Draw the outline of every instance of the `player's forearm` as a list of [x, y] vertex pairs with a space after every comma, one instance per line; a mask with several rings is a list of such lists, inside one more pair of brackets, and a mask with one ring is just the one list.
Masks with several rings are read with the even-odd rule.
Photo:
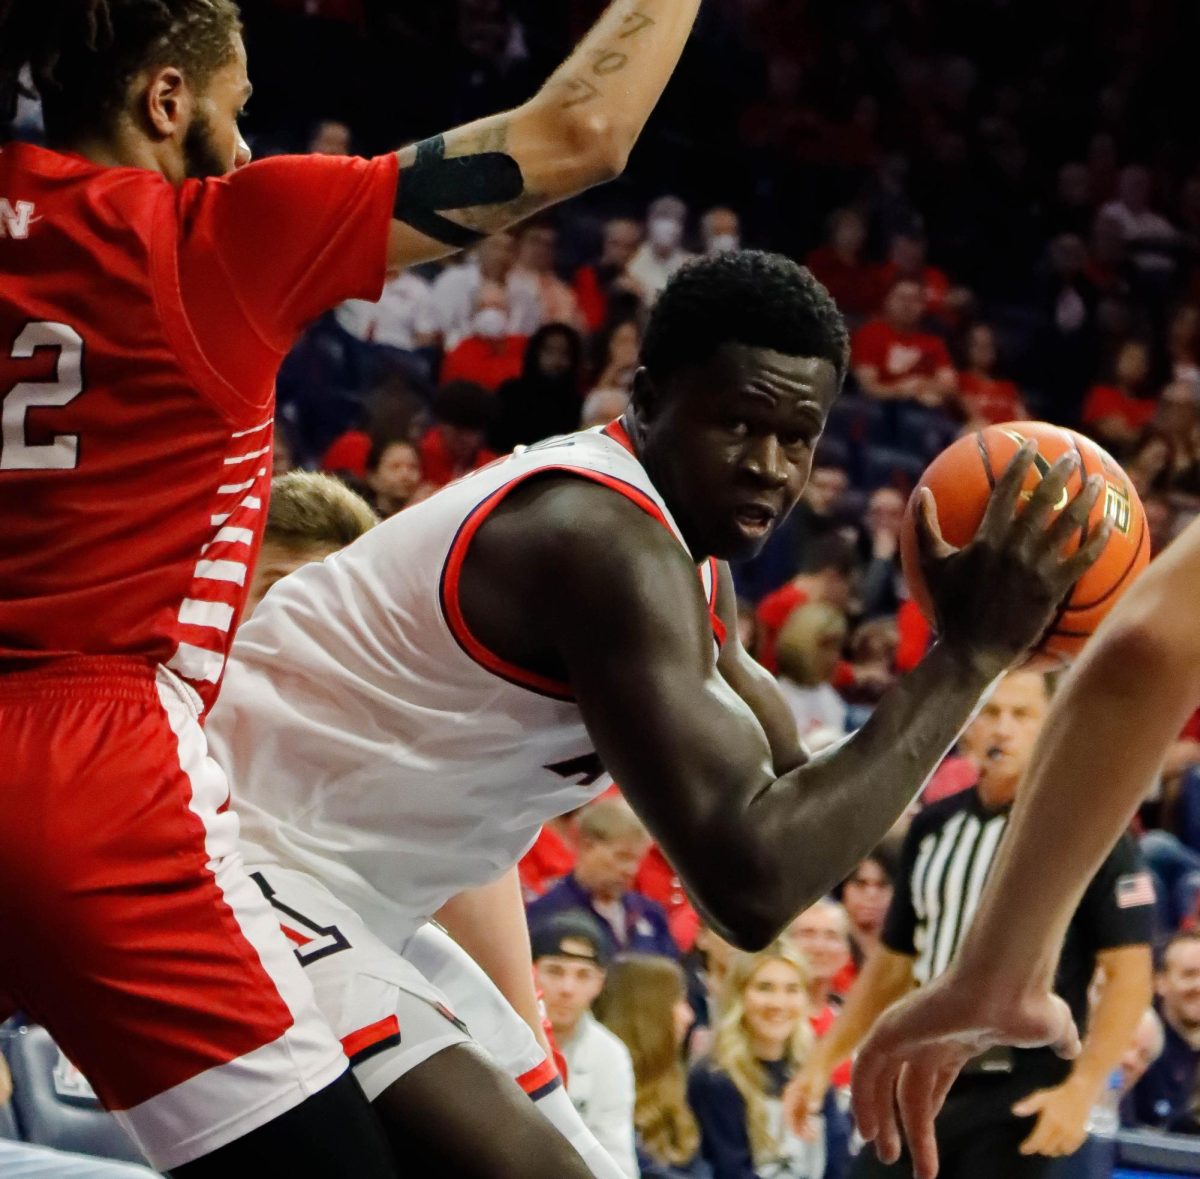
[[573, 118], [593, 123], [613, 137], [621, 158], [632, 148], [673, 73], [693, 28], [701, 0], [615, 0], [565, 63], [550, 78], [538, 97]]
[[[1200, 523], [1192, 525], [1148, 570], [1104, 623], [1055, 697], [1032, 758], [1028, 777], [1018, 796], [1010, 828], [960, 956], [959, 970], [1002, 1001], [1015, 990], [1049, 986], [1066, 927], [1085, 889], [1157, 777], [1167, 748], [1200, 701], [1200, 632], [1194, 603], [1200, 580]], [[1022, 903], [1030, 880], [1038, 880], [1038, 905]]]
[[450, 935], [480, 966], [548, 1051], [532, 977], [531, 951], [517, 871], [515, 867], [496, 882], [460, 894], [443, 906], [436, 917]]
[[1099, 1092], [1131, 1043], [1140, 1020], [1151, 1002], [1153, 991], [1151, 952], [1149, 946], [1135, 946], [1113, 952], [1111, 964], [1104, 965], [1105, 980], [1101, 996], [1090, 1016], [1088, 1033], [1072, 1069], [1072, 1078]]
[[828, 1076], [843, 1061], [849, 1058], [866, 1037], [880, 1016], [910, 990], [913, 984], [912, 959], [879, 946], [866, 961], [863, 971], [848, 994], [844, 1008], [825, 1037], [816, 1046], [816, 1062]]
[[695, 19], [701, 0], [615, 0], [575, 51], [532, 99], [516, 109], [486, 118], [400, 150], [401, 174], [389, 251], [390, 271], [463, 248], [546, 207], [618, 175], [677, 64]]
[[864, 727], [849, 740], [777, 780], [747, 803], [743, 821], [748, 827], [746, 870], [753, 872], [756, 933], [753, 939], [766, 941], [793, 918], [847, 876], [895, 823], [959, 736], [993, 677], [938, 642], [918, 667], [887, 692]]

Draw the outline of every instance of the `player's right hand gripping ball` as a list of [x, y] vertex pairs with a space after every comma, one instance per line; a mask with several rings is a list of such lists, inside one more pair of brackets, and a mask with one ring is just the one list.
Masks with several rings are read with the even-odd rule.
[[[902, 565], [909, 589], [927, 620], [936, 625], [931, 598], [921, 574], [914, 515], [919, 489], [927, 486], [934, 494], [941, 533], [948, 543], [961, 548], [972, 539], [981, 522], [994, 485], [1025, 440], [1035, 440], [1039, 451], [1025, 481], [1022, 499], [1026, 499], [1060, 455], [1075, 450], [1080, 462], [1055, 510], [1065, 508], [1091, 474], [1101, 474], [1105, 486], [1089, 516], [1089, 530], [1108, 517], [1114, 528], [1099, 558], [1078, 580], [1032, 655], [1029, 663], [1049, 671], [1071, 661], [1151, 558], [1149, 532], [1142, 502], [1128, 477], [1116, 461], [1095, 442], [1071, 430], [1041, 422], [1015, 422], [986, 428], [962, 437], [940, 454], [923, 473], [906, 512], [901, 537]], [[1080, 545], [1078, 532], [1062, 552], [1065, 557]]]

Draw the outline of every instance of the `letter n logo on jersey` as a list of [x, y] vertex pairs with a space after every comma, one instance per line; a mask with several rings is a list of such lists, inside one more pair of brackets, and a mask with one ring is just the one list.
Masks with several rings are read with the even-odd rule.
[[5, 198], [0, 198], [0, 238], [7, 237], [15, 239], [24, 239], [28, 237], [30, 227], [34, 219], [35, 205], [31, 202], [18, 200], [14, 204]]

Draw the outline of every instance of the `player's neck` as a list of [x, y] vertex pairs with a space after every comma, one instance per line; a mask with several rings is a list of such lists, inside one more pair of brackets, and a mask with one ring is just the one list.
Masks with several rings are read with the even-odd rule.
[[108, 135], [85, 136], [71, 141], [55, 145], [56, 149], [78, 155], [101, 167], [131, 167], [156, 172], [177, 183], [182, 179], [182, 165], [173, 158], [175, 154], [169, 147], [158, 145], [132, 131], [123, 129]]

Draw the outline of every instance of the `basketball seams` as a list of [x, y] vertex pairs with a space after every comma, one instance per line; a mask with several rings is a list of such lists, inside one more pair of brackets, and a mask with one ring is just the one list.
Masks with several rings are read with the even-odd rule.
[[1120, 576], [1106, 592], [1098, 598], [1085, 604], [1076, 605], [1071, 607], [1069, 612], [1084, 612], [1095, 608], [1103, 604], [1115, 593], [1119, 591], [1132, 572], [1141, 557], [1142, 550], [1146, 543], [1146, 522], [1144, 514], [1140, 514], [1138, 539], [1131, 556]]

